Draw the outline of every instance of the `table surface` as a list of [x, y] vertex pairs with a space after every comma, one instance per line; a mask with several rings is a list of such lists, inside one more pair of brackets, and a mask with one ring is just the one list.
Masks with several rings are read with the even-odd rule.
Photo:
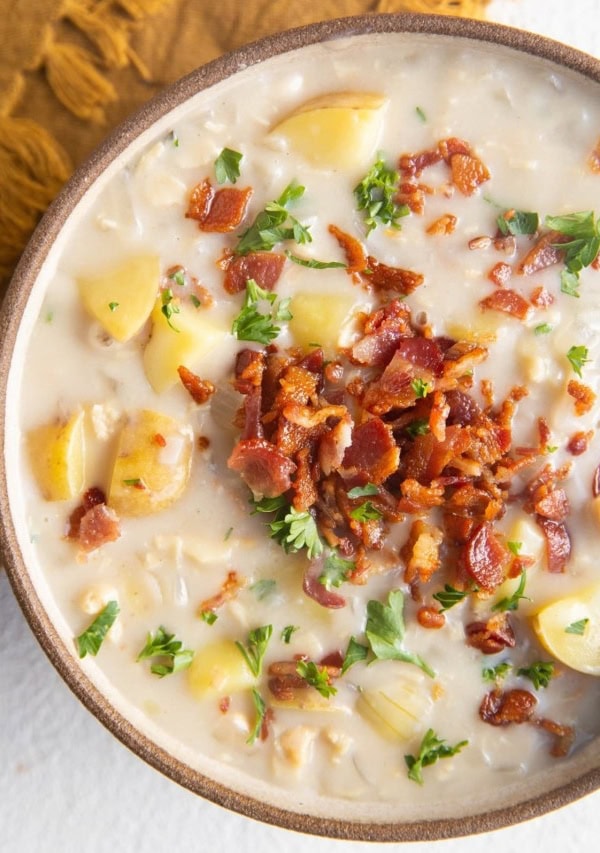
[[[249, 851], [277, 849], [285, 853], [329, 853], [346, 845], [356, 851], [390, 850], [401, 846], [344, 842], [305, 836], [254, 822], [200, 799], [159, 774], [123, 747], [83, 708], [54, 671], [31, 634], [14, 599], [6, 576], [0, 571], [0, 849], [6, 853], [148, 853], [163, 849], [181, 851], [208, 850], [212, 853], [231, 850]], [[600, 831], [600, 791], [560, 810], [524, 824], [480, 836], [431, 843], [417, 842], [410, 847], [411, 853], [418, 853], [435, 846], [440, 853], [469, 853], [502, 847], [503, 853], [523, 850], [578, 851], [595, 848], [595, 840]], [[489, 8], [490, 19], [539, 32], [600, 57], [600, 18], [596, 0], [493, 0]]]

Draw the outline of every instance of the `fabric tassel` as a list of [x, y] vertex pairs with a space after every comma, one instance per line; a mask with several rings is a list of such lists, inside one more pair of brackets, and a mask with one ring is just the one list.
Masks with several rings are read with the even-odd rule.
[[377, 12], [397, 12], [434, 13], [448, 15], [454, 15], [462, 17], [480, 18], [484, 17], [483, 9], [488, 5], [490, 0], [404, 0], [400, 3], [396, 0], [380, 0], [377, 7]]
[[94, 55], [80, 46], [48, 40], [44, 55], [44, 64], [48, 82], [57, 98], [73, 113], [79, 118], [101, 124], [105, 120], [104, 107], [110, 102], [117, 101], [117, 94], [113, 84], [96, 69]]
[[84, 34], [94, 44], [108, 67], [123, 68], [129, 64], [129, 32], [131, 24], [122, 17], [112, 12], [110, 8], [98, 9], [98, 5], [86, 0], [64, 0], [61, 10], [63, 18], [67, 19]]
[[173, 0], [114, 0], [124, 11], [134, 19], [138, 20], [148, 15], [154, 15], [162, 11], [172, 4]]
[[0, 196], [0, 279], [8, 278], [15, 264], [39, 218], [71, 173], [71, 165], [65, 152], [52, 136], [33, 120], [0, 116], [0, 185], [2, 189]]

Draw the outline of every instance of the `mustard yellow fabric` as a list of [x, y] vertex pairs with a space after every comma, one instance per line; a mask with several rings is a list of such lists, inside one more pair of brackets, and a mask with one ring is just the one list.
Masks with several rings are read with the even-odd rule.
[[303, 0], [105, 0], [0, 0], [0, 298], [25, 244], [40, 217], [71, 172], [113, 126], [167, 84], [226, 51], [282, 29], [341, 16], [369, 13], [415, 11], [483, 18], [488, 0], [322, 0], [310, 3]]

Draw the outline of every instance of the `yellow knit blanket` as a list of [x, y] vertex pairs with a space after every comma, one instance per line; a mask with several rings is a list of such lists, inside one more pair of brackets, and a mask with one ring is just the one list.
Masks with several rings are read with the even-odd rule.
[[23, 248], [40, 217], [71, 172], [113, 126], [167, 84], [222, 53], [276, 31], [334, 17], [365, 13], [413, 11], [431, 12], [481, 18], [488, 0], [321, 0], [312, 4], [302, 0], [131, 0], [0, 0], [0, 248], [0, 298]]

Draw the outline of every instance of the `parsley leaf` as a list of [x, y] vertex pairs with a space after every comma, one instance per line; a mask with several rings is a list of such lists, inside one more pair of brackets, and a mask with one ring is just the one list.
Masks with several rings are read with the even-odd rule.
[[484, 680], [495, 682], [502, 680], [507, 676], [512, 669], [512, 664], [506, 660], [493, 667], [484, 667], [482, 674]]
[[173, 315], [180, 313], [179, 305], [175, 302], [173, 302], [173, 292], [171, 288], [167, 288], [162, 291], [161, 300], [162, 304], [161, 311], [173, 331], [179, 332], [179, 330], [173, 325], [172, 320]]
[[514, 541], [507, 541], [507, 546], [510, 551], [516, 556], [519, 554], [522, 548], [522, 542]]
[[600, 249], [600, 232], [593, 211], [584, 211], [560, 216], [547, 216], [545, 220], [546, 227], [572, 238], [569, 242], [556, 244], [564, 253], [565, 269], [561, 274], [561, 291], [570, 295], [578, 297], [579, 273], [581, 269], [592, 264], [597, 256]]
[[334, 552], [330, 552], [325, 560], [322, 574], [319, 576], [318, 580], [328, 591], [333, 587], [340, 587], [343, 582], [347, 580], [350, 572], [356, 567], [353, 561], [342, 559]]
[[186, 283], [185, 270], [181, 267], [179, 267], [169, 274], [169, 279], [175, 282], [179, 286], [183, 287]]
[[313, 661], [301, 661], [297, 662], [296, 671], [308, 684], [316, 689], [323, 697], [328, 698], [336, 694], [337, 690], [330, 682], [329, 674], [326, 667], [319, 667]]
[[387, 605], [376, 600], [369, 601], [367, 607], [367, 619], [365, 633], [372, 651], [376, 658], [380, 660], [399, 660], [414, 664], [423, 670], [428, 675], [434, 679], [435, 673], [418, 655], [408, 652], [403, 647], [405, 629], [403, 616], [404, 596], [401, 590], [396, 589], [389, 593]]
[[78, 647], [79, 657], [83, 658], [88, 654], [96, 656], [109, 630], [115, 621], [119, 612], [119, 607], [117, 601], [111, 599], [95, 618], [84, 632], [75, 639]]
[[200, 612], [200, 617], [205, 623], [209, 625], [213, 625], [217, 621], [218, 617], [216, 613], [212, 610], [204, 610]]
[[299, 626], [287, 625], [282, 630], [280, 635], [281, 639], [285, 644], [289, 644], [291, 640], [292, 636], [295, 631], [299, 630]]
[[239, 255], [244, 255], [250, 252], [263, 251], [270, 251], [277, 243], [287, 240], [294, 240], [301, 245], [313, 241], [308, 227], [304, 226], [286, 210], [287, 205], [301, 197], [304, 193], [304, 187], [292, 182], [284, 190], [278, 199], [266, 205], [265, 209], [259, 213], [250, 227], [240, 236], [238, 244], [234, 251]]
[[242, 655], [248, 667], [253, 675], [258, 678], [262, 671], [262, 666], [265, 653], [272, 634], [272, 625], [266, 625], [255, 629], [249, 632], [247, 648], [239, 640], [234, 643]]
[[259, 501], [251, 500], [254, 509], [252, 514], [261, 513], [274, 513], [274, 519], [267, 522], [270, 532], [270, 536], [282, 546], [286, 553], [295, 553], [306, 546], [309, 559], [317, 558], [323, 551], [323, 544], [320, 540], [316, 523], [309, 511], [299, 512], [281, 496], [273, 498], [263, 498]]
[[137, 661], [155, 657], [166, 659], [164, 663], [151, 664], [151, 672], [161, 677], [174, 673], [189, 667], [194, 656], [194, 650], [183, 649], [183, 643], [175, 639], [175, 634], [169, 634], [164, 627], [160, 626], [154, 635], [148, 632], [146, 644], [137, 657]]
[[344, 263], [335, 261], [327, 262], [311, 258], [303, 258], [296, 255], [289, 251], [284, 252], [288, 258], [295, 263], [306, 268], [317, 269], [344, 268], [348, 265]]
[[429, 392], [430, 388], [429, 384], [420, 378], [416, 378], [411, 381], [411, 386], [417, 398], [425, 398]]
[[349, 641], [344, 658], [341, 671], [342, 675], [346, 672], [356, 663], [367, 659], [369, 651], [369, 647], [358, 643], [353, 635]]
[[539, 226], [539, 217], [537, 213], [514, 210], [508, 210], [497, 217], [497, 224], [500, 231], [504, 236], [512, 235], [515, 236], [535, 234]]
[[357, 486], [349, 490], [347, 494], [348, 498], [354, 499], [362, 497], [365, 497], [377, 495], [379, 491], [378, 487], [372, 483], [368, 483], [363, 486]]
[[361, 504], [350, 512], [350, 517], [362, 523], [372, 520], [380, 520], [383, 516], [381, 512], [377, 509], [371, 501], [366, 501]]
[[363, 180], [354, 189], [354, 194], [358, 210], [365, 211], [365, 222], [368, 234], [380, 223], [396, 229], [400, 229], [399, 219], [409, 214], [410, 210], [407, 205], [398, 205], [395, 200], [398, 188], [399, 176], [397, 171], [387, 168], [383, 159], [380, 155]]
[[460, 602], [473, 591], [477, 591], [476, 589], [458, 590], [446, 583], [443, 591], [433, 594], [433, 599], [437, 601], [441, 606], [440, 612], [442, 613], [450, 609]]
[[534, 327], [534, 331], [535, 335], [542, 335], [550, 333], [554, 327], [547, 323], [543, 323]]
[[261, 579], [250, 586], [250, 590], [255, 594], [257, 599], [261, 601], [273, 593], [276, 587], [276, 581], [272, 579]]
[[420, 120], [424, 123], [427, 121], [427, 117], [425, 112], [424, 111], [420, 106], [416, 106], [415, 111]]
[[255, 725], [246, 742], [248, 745], [252, 745], [260, 737], [266, 714], [266, 705], [259, 692], [254, 688], [252, 688], [252, 695], [256, 716]]
[[549, 661], [539, 661], [532, 664], [528, 667], [518, 668], [517, 675], [526, 677], [531, 680], [536, 690], [548, 687], [550, 681], [554, 675], [554, 663]]
[[[253, 341], [268, 344], [277, 337], [282, 328], [277, 323], [293, 319], [288, 309], [290, 298], [281, 300], [278, 305], [275, 304], [277, 298], [275, 294], [259, 287], [252, 278], [246, 281], [246, 294], [242, 309], [232, 323], [232, 333], [238, 340]], [[260, 303], [268, 303], [269, 313], [264, 313], [259, 310]]]
[[225, 147], [220, 153], [214, 163], [217, 182], [222, 184], [228, 181], [235, 184], [240, 174], [240, 165], [243, 155], [235, 150]]
[[503, 598], [492, 606], [492, 611], [496, 612], [515, 611], [518, 609], [520, 599], [530, 600], [528, 597], [523, 595], [526, 583], [526, 571], [523, 571], [520, 576], [519, 586], [511, 596]]
[[433, 729], [428, 729], [423, 738], [420, 746], [418, 756], [408, 755], [404, 756], [406, 764], [408, 768], [408, 778], [422, 785], [424, 782], [422, 774], [423, 768], [434, 764], [438, 759], [451, 757], [460, 752], [462, 748], [469, 744], [467, 740], [462, 741], [451, 747], [443, 740], [436, 735]]
[[113, 312], [119, 308], [119, 303], [117, 302], [110, 302], [108, 305], [110, 311]]
[[572, 623], [565, 628], [565, 633], [581, 636], [583, 636], [585, 632], [587, 626], [589, 622], [589, 618], [583, 618]]
[[420, 435], [424, 435], [430, 432], [429, 422], [427, 418], [418, 418], [408, 424], [405, 429], [406, 433], [413, 439]]
[[567, 353], [567, 358], [577, 376], [582, 377], [582, 369], [583, 365], [589, 362], [588, 353], [588, 347], [581, 345], [579, 346], [572, 346]]

